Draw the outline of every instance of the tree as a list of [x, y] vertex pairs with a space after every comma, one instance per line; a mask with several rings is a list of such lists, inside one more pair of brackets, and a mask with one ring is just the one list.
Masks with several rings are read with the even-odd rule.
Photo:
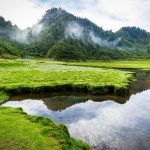
[[83, 55], [82, 51], [77, 48], [79, 47], [76, 47], [63, 40], [60, 41], [53, 46], [53, 47], [49, 49], [48, 53], [48, 57], [49, 57], [56, 60], [70, 60], [68, 59], [73, 60], [81, 60], [83, 59]]

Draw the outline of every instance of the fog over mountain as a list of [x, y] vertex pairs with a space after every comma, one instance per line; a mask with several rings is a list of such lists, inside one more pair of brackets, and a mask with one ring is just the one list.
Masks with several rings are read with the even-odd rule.
[[[109, 55], [111, 55], [115, 58], [116, 57], [114, 53], [118, 53], [119, 50], [120, 55], [128, 53], [138, 52], [143, 53], [149, 53], [150, 45], [150, 33], [146, 31], [136, 27], [122, 27], [119, 31], [115, 32], [110, 31], [106, 31], [89, 20], [85, 18], [81, 18], [74, 15], [60, 8], [53, 8], [46, 11], [42, 18], [38, 23], [31, 27], [24, 30], [19, 29], [16, 25], [14, 26], [10, 21], [6, 21], [3, 17], [0, 17], [0, 37], [8, 41], [17, 42], [28, 46], [25, 46], [26, 52], [41, 56], [45, 56], [50, 57], [57, 59], [56, 53], [54, 52], [55, 48], [59, 49], [66, 47], [76, 53], [75, 58], [80, 52], [82, 58], [85, 58], [89, 56], [92, 58], [108, 55], [107, 57], [113, 57]], [[65, 55], [66, 58], [70, 56]], [[59, 54], [62, 55], [64, 54]]]

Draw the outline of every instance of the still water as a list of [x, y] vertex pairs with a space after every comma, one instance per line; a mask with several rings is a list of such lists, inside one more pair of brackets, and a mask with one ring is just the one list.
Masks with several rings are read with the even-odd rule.
[[[97, 98], [93, 97], [69, 96], [51, 96], [51, 98], [29, 98], [31, 99], [23, 98], [14, 98], [14, 100], [5, 103], [4, 106], [18, 107], [22, 107], [25, 112], [31, 115], [45, 116], [50, 118], [60, 124], [61, 123], [66, 124], [72, 137], [83, 140], [90, 144], [94, 150], [150, 150], [150, 90], [144, 90], [149, 88], [150, 85], [148, 80], [150, 76], [147, 76], [147, 74], [144, 74], [146, 80], [138, 80], [132, 85], [131, 90], [131, 97], [121, 101], [119, 97], [118, 100], [114, 97], [101, 97]], [[140, 88], [138, 89], [134, 87]]]

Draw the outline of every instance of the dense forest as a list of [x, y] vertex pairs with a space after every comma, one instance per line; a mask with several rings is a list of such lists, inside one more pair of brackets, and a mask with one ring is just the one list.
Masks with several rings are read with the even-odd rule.
[[47, 10], [45, 14], [39, 22], [32, 27], [24, 30], [20, 30], [16, 25], [12, 25], [11, 21], [7, 21], [2, 17], [0, 17], [0, 57], [3, 58], [29, 57], [41, 57], [48, 58], [56, 60], [103, 60], [126, 59], [141, 59], [150, 58], [150, 33], [146, 31], [136, 27], [122, 27], [119, 31], [115, 32], [109, 31], [105, 31], [100, 27], [85, 18], [77, 17], [71, 14], [60, 8], [51, 8], [53, 9]]

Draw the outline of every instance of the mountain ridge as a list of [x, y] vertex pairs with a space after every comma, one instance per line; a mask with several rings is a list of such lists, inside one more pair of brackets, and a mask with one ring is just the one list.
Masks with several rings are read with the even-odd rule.
[[[25, 53], [35, 55], [42, 57], [49, 57], [55, 59], [61, 59], [61, 56], [57, 57], [57, 54], [53, 51], [58, 51], [55, 49], [59, 48], [59, 50], [63, 49], [67, 54], [67, 49], [74, 49], [74, 51], [83, 56], [79, 56], [79, 59], [83, 58], [88, 59], [99, 59], [106, 56], [106, 58], [115, 59], [116, 57], [110, 55], [116, 55], [116, 52], [125, 55], [129, 56], [128, 53], [135, 55], [143, 53], [145, 54], [150, 52], [150, 33], [142, 29], [135, 27], [123, 27], [116, 32], [105, 30], [101, 27], [99, 27], [88, 19], [74, 16], [74, 15], [60, 8], [53, 8], [48, 10], [47, 10], [42, 18], [38, 23], [31, 27], [24, 30], [20, 30], [17, 26], [13, 26], [10, 22], [6, 22], [5, 19], [0, 19], [0, 31], [1, 31], [4, 31], [4, 28], [8, 29], [7, 24], [9, 24], [10, 31], [3, 37], [0, 32], [0, 37], [5, 39], [9, 41], [18, 42], [23, 44], [25, 48]], [[64, 54], [66, 57], [70, 57], [68, 55]], [[66, 48], [64, 48], [66, 44]]]

